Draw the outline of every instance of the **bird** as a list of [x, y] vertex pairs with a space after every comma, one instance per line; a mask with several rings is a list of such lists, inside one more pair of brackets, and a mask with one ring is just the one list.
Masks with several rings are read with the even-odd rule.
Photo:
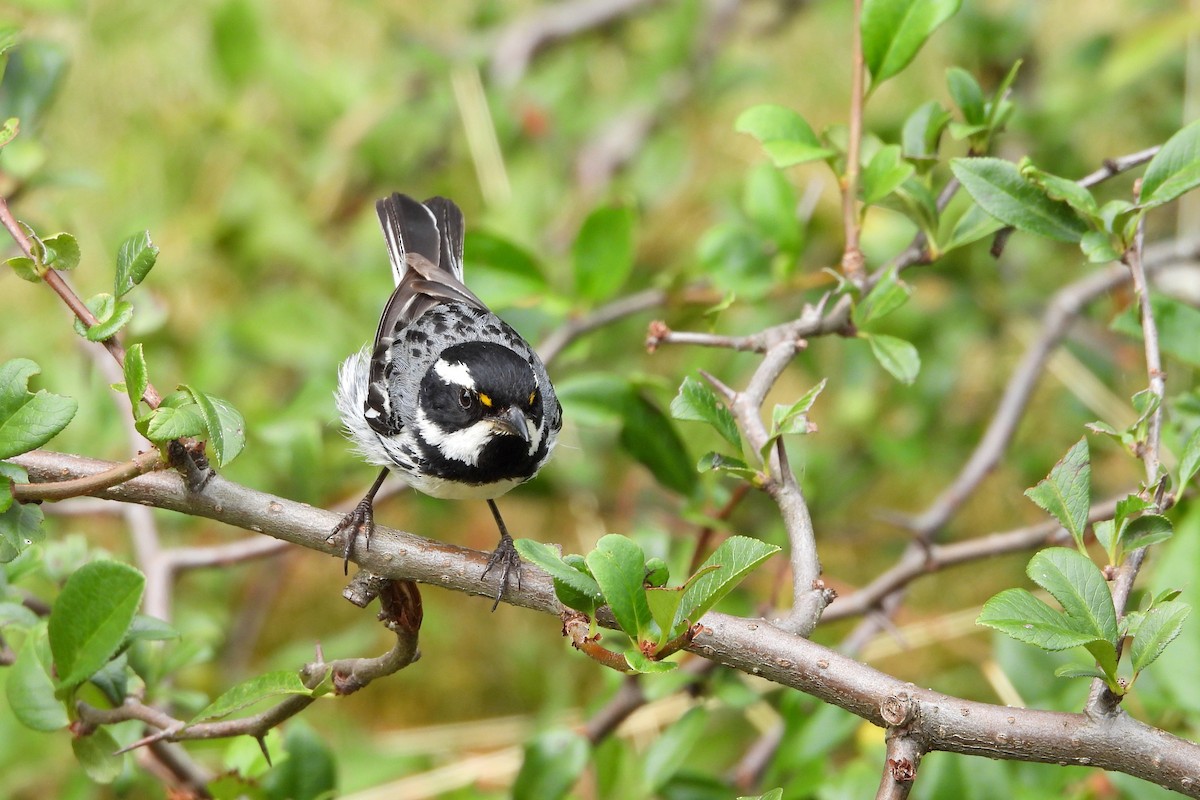
[[492, 610], [496, 609], [514, 575], [520, 587], [521, 561], [494, 499], [534, 477], [550, 458], [562, 426], [562, 409], [543, 362], [528, 341], [494, 313], [463, 282], [464, 217], [457, 204], [441, 196], [421, 201], [395, 192], [375, 203], [396, 287], [382, 311], [374, 341], [346, 359], [339, 367], [335, 400], [347, 436], [364, 459], [383, 468], [361, 502], [339, 522], [328, 538], [345, 534], [344, 571], [359, 536], [368, 550], [374, 526], [373, 501], [388, 474], [396, 471], [416, 490], [439, 499], [486, 499], [501, 536], [481, 576], [482, 581], [494, 567], [501, 570]]

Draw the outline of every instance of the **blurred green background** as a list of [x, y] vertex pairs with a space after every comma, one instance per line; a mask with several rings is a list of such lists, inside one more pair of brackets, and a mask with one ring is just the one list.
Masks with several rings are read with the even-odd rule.
[[[642, 347], [648, 321], [737, 335], [789, 318], [832, 286], [842, 243], [836, 179], [821, 163], [777, 172], [732, 124], [744, 108], [767, 101], [795, 107], [818, 129], [846, 122], [850, 9], [847, 2], [662, 2], [540, 48], [525, 67], [511, 55], [519, 25], [562, 5], [525, 2], [209, 2], [10, 0], [0, 13], [23, 32], [0, 96], [0, 116], [20, 115], [22, 135], [0, 154], [0, 187], [17, 216], [45, 235], [63, 229], [79, 237], [85, 261], [69, 279], [85, 298], [109, 285], [117, 244], [145, 228], [162, 251], [148, 282], [130, 296], [137, 310], [125, 341], [143, 341], [153, 381], [164, 391], [186, 382], [230, 400], [247, 416], [248, 448], [224, 475], [257, 488], [324, 507], [358, 498], [374, 471], [354, 458], [338, 430], [331, 396], [337, 364], [371, 337], [391, 282], [372, 202], [390, 191], [453, 197], [468, 216], [467, 283], [534, 343], [613, 297], [655, 287], [668, 301], [579, 339], [551, 364], [567, 423], [555, 459], [537, 480], [500, 501], [513, 532], [584, 552], [604, 532], [626, 532], [682, 570], [700, 529], [730, 498], [730, 480], [677, 472], [717, 443], [708, 430], [678, 422], [687, 453], [662, 455], [652, 471], [631, 456], [598, 387], [627, 383], [662, 410], [684, 377], [703, 367], [733, 386], [745, 381], [756, 358], [717, 350]], [[1015, 235], [998, 263], [981, 243], [908, 275], [916, 293], [887, 329], [917, 344], [924, 366], [913, 387], [897, 385], [859, 341], [816, 339], [780, 383], [770, 402], [792, 401], [825, 376], [830, 383], [811, 414], [820, 431], [792, 447], [812, 508], [828, 582], [846, 594], [892, 563], [909, 540], [885, 515], [921, 511], [949, 481], [975, 444], [1052, 291], [1091, 270], [1074, 248]], [[427, 588], [420, 663], [352, 697], [315, 704], [294, 727], [310, 730], [337, 755], [339, 791], [364, 797], [502, 797], [530, 731], [587, 717], [621, 680], [567, 648], [554, 620]], [[968, 0], [904, 73], [881, 87], [868, 106], [867, 131], [894, 142], [906, 115], [931, 97], [949, 105], [944, 69], [961, 65], [990, 91], [1019, 58], [1015, 114], [997, 152], [1076, 178], [1108, 159], [1162, 142], [1196, 111], [1200, 90], [1187, 80], [1187, 40], [1200, 29], [1195, 3], [1158, 1]], [[301, 665], [320, 641], [328, 657], [375, 654], [389, 643], [373, 616], [342, 602], [340, 565], [313, 552], [292, 552], [270, 561], [186, 573], [175, 588], [173, 619], [200, 656], [177, 679], [179, 699], [213, 696], [249, 674]], [[1131, 298], [1122, 292], [1096, 303], [1040, 386], [1005, 460], [946, 530], [958, 539], [1043, 521], [1023, 495], [1095, 418], [1115, 420], [1145, 380], [1140, 345], [1107, 329]], [[979, 603], [1023, 579], [1025, 555], [949, 571], [918, 583], [896, 621], [902, 635], [880, 639], [865, 656], [883, 670], [940, 690], [995, 702], [1005, 673], [1028, 704], [1077, 709], [1086, 686], [1052, 679], [1040, 656], [973, 626]], [[793, 785], [786, 797], [862, 797], [876, 783], [881, 735], [851, 718], [741, 676], [721, 676], [712, 691], [729, 702], [692, 765], [719, 777], [773, 719], [789, 719], [791, 740], [764, 785]], [[81, 411], [53, 446], [99, 458], [123, 459], [130, 449], [96, 352], [75, 335], [57, 297], [0, 272], [0, 359], [31, 357], [44, 367], [39, 386], [80, 399]], [[932, 755], [914, 797], [1151, 797], [1151, 787], [1084, 771], [987, 762]], [[75, 768], [68, 738], [21, 729], [0, 709], [0, 769], [8, 797], [159, 797], [161, 786], [132, 772], [110, 787], [94, 786]], [[573, 270], [572, 244], [587, 214], [605, 204], [631, 209], [637, 218], [633, 274], [608, 296], [583, 296]], [[435, 501], [406, 492], [377, 507], [381, 523], [486, 550], [496, 535], [485, 504]], [[56, 516], [47, 553], [71, 561], [83, 546], [130, 553], [120, 516]], [[1145, 680], [1130, 709], [1187, 729], [1200, 707], [1176, 682]], [[866, 218], [864, 248], [873, 267], [902, 250], [915, 231], [902, 215], [875, 209]], [[217, 544], [247, 535], [214, 523], [154, 512], [167, 545]], [[1093, 450], [1097, 497], [1134, 485], [1141, 467], [1111, 445]], [[768, 498], [751, 493], [726, 528], [783, 544], [783, 530]], [[779, 591], [783, 558], [754, 574], [721, 608], [752, 614]], [[600, 771], [628, 771], [672, 711], [638, 735], [605, 745]], [[213, 766], [244, 763], [255, 743], [213, 743], [190, 748]], [[1167, 210], [1151, 218], [1150, 239], [1172, 237], [1189, 217]], [[842, 732], [813, 751], [811, 719]], [[821, 627], [816, 639], [836, 645], [852, 622]], [[1172, 365], [1171, 391], [1191, 386], [1190, 365]], [[1101, 190], [1103, 197], [1128, 196], [1128, 175]], [[963, 155], [963, 143], [945, 140], [943, 154]], [[580, 789], [579, 797], [609, 796], [603, 786]]]

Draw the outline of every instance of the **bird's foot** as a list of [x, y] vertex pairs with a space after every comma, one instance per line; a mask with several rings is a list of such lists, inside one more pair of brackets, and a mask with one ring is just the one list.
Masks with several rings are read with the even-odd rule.
[[517, 588], [521, 589], [521, 560], [517, 552], [512, 537], [503, 532], [500, 542], [489, 558], [485, 569], [481, 577], [481, 581], [495, 567], [501, 567], [500, 579], [492, 610], [494, 612], [507, 589], [511, 578], [515, 576]]
[[327, 537], [327, 541], [341, 534], [345, 534], [344, 565], [344, 574], [348, 574], [348, 564], [356, 539], [363, 537], [365, 550], [369, 551], [370, 545], [370, 540], [374, 530], [373, 505], [371, 498], [367, 497], [360, 501], [354, 510], [346, 514]]

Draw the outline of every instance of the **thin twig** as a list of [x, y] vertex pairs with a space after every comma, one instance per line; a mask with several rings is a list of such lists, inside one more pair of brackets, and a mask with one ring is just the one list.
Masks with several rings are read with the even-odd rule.
[[547, 336], [537, 347], [538, 353], [547, 364], [552, 362], [574, 341], [592, 331], [633, 315], [644, 312], [664, 304], [667, 298], [666, 292], [656, 289], [651, 289], [626, 296], [598, 308], [585, 316], [568, 321]]
[[102, 472], [84, 477], [41, 483], [17, 483], [13, 485], [13, 498], [21, 502], [54, 501], [83, 496], [93, 495], [138, 476], [166, 466], [157, 450], [148, 450], [127, 461], [116, 464]]

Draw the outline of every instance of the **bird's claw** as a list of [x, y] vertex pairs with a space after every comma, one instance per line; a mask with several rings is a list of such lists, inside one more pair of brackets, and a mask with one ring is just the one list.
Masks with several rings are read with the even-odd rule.
[[485, 578], [493, 568], [498, 566], [502, 567], [499, 582], [492, 609], [493, 613], [497, 609], [499, 602], [508, 588], [511, 576], [515, 576], [518, 590], [521, 588], [521, 560], [517, 552], [512, 537], [504, 535], [489, 558], [481, 579]]
[[373, 504], [369, 498], [364, 498], [352, 511], [346, 514], [327, 537], [327, 541], [341, 534], [346, 533], [344, 553], [344, 574], [348, 574], [348, 565], [355, 541], [359, 536], [363, 536], [365, 549], [369, 551], [371, 537], [374, 531]]

